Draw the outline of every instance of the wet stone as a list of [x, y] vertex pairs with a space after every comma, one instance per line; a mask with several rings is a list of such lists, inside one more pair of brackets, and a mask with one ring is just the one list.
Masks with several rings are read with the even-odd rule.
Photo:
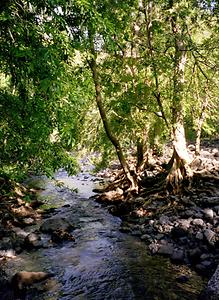
[[127, 226], [123, 226], [120, 228], [120, 232], [126, 233], [131, 232], [131, 228]]
[[53, 231], [60, 230], [68, 231], [72, 229], [74, 229], [73, 225], [69, 223], [66, 219], [62, 218], [59, 218], [58, 217], [54, 218], [48, 219], [41, 225], [40, 230], [44, 233], [52, 233]]
[[25, 246], [28, 248], [38, 248], [42, 247], [42, 244], [41, 237], [35, 233], [30, 233], [30, 234], [26, 236], [25, 241]]
[[142, 234], [140, 230], [133, 230], [132, 233], [135, 237], [136, 236], [140, 237]]

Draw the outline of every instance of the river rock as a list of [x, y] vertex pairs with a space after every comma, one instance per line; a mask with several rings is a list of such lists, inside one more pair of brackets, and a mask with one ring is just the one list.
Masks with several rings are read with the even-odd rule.
[[56, 230], [58, 231], [54, 231], [51, 236], [51, 240], [56, 243], [60, 243], [64, 241], [75, 241], [75, 239], [69, 232], [62, 230]]
[[159, 248], [159, 244], [155, 243], [157, 242], [153, 242], [148, 246], [150, 247], [148, 247], [152, 254], [156, 254], [158, 252]]
[[169, 222], [169, 217], [164, 215], [160, 217], [159, 220], [159, 221], [161, 225], [168, 224]]
[[174, 249], [173, 253], [171, 257], [171, 260], [174, 262], [178, 263], [182, 263], [184, 260], [184, 251], [181, 249]]
[[28, 248], [38, 248], [42, 247], [42, 244], [41, 237], [35, 233], [30, 233], [30, 234], [26, 236], [25, 241], [25, 246]]
[[35, 224], [35, 220], [33, 218], [29, 217], [30, 218], [25, 218], [23, 219], [23, 223], [26, 225], [31, 225]]
[[10, 249], [6, 250], [0, 250], [0, 258], [4, 257], [5, 258], [15, 258], [16, 256], [16, 254], [14, 250], [13, 249]]
[[183, 228], [177, 226], [177, 227], [172, 228], [171, 233], [173, 237], [174, 238], [178, 238], [185, 237], [187, 235], [187, 231]]
[[215, 226], [219, 225], [219, 216], [217, 216], [213, 218], [213, 225]]
[[152, 240], [151, 236], [147, 234], [143, 234], [141, 237], [141, 240], [146, 242], [150, 242], [151, 244]]
[[219, 266], [218, 266], [214, 274], [210, 280], [209, 281], [206, 288], [205, 289], [201, 294], [199, 298], [199, 300], [218, 300], [219, 298]]
[[195, 239], [202, 241], [204, 236], [202, 232], [197, 232], [195, 237], [197, 238]]
[[127, 233], [132, 231], [130, 227], [122, 225], [124, 226], [120, 227], [120, 232]]
[[194, 215], [195, 218], [202, 219], [203, 217], [203, 213], [201, 211], [197, 211]]
[[214, 213], [212, 209], [206, 208], [205, 210], [204, 208], [204, 212], [203, 210], [205, 218], [207, 219], [211, 219], [212, 220], [214, 216]]
[[41, 225], [40, 230], [44, 233], [51, 233], [58, 230], [70, 231], [70, 230], [74, 229], [74, 227], [69, 221], [64, 218], [59, 217], [55, 217], [55, 218], [48, 219]]
[[184, 212], [183, 213], [184, 216], [187, 217], [192, 217], [194, 214], [194, 210], [189, 209]]
[[172, 231], [173, 227], [174, 226], [167, 224], [165, 224], [161, 227], [163, 227], [163, 232], [166, 233], [170, 233]]
[[209, 244], [213, 246], [215, 242], [215, 238], [216, 236], [215, 232], [210, 229], [206, 229], [204, 232], [204, 235]]
[[192, 221], [193, 225], [201, 227], [204, 225], [204, 221], [200, 218], [196, 218]]
[[12, 248], [13, 246], [12, 241], [10, 237], [3, 237], [1, 240], [0, 246], [0, 250], [7, 250]]
[[219, 205], [216, 205], [214, 208], [215, 212], [219, 215]]
[[196, 262], [200, 260], [200, 257], [202, 253], [200, 249], [197, 247], [193, 249], [190, 249], [188, 252], [188, 254], [189, 256], [192, 262], [192, 263]]
[[169, 243], [165, 243], [167, 244], [161, 244], [158, 250], [158, 253], [162, 255], [171, 256], [173, 253], [174, 247], [173, 249], [173, 244]]

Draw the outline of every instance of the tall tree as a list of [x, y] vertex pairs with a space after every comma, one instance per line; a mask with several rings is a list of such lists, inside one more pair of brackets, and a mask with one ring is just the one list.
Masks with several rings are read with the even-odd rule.
[[65, 62], [65, 36], [56, 28], [59, 23], [55, 17], [55, 7], [40, 3], [35, 4], [35, 1], [9, 1], [1, 5], [0, 20], [0, 34], [1, 44], [0, 49], [1, 75], [5, 83], [1, 86], [0, 95], [1, 116], [0, 123], [0, 137], [2, 142], [0, 146], [1, 172], [12, 171], [14, 174], [16, 169], [21, 170], [33, 169], [44, 172], [51, 175], [52, 171], [64, 165], [69, 171], [74, 169], [75, 161], [65, 151], [65, 145], [58, 139], [54, 139], [53, 133], [57, 126], [57, 118], [60, 105], [65, 106], [63, 91], [66, 79], [65, 71], [66, 67]]

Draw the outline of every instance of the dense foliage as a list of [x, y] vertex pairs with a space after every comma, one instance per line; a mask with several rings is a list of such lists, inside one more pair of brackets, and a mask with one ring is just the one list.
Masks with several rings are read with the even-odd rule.
[[0, 7], [0, 137], [0, 172], [8, 173], [35, 171], [51, 175], [54, 170], [64, 166], [69, 172], [75, 171], [75, 160], [69, 153], [83, 148], [100, 150], [104, 153], [103, 158], [112, 157], [113, 147], [106, 132], [106, 124], [102, 124], [95, 102], [95, 79], [92, 74], [91, 62], [94, 62], [98, 77], [98, 85], [101, 92], [101, 104], [107, 119], [107, 125], [120, 144], [124, 153], [129, 153], [130, 149], [138, 149], [141, 143], [143, 153], [152, 148], [159, 151], [164, 142], [173, 139], [179, 124], [185, 128], [187, 139], [196, 139], [200, 143], [200, 135], [207, 137], [216, 136], [219, 128], [217, 121], [219, 116], [218, 103], [218, 58], [219, 54], [218, 43], [219, 36], [218, 9], [217, 3], [213, 1], [158, 1], [154, 0], [104, 1], [79, 0], [75, 1], [61, 0], [33, 1], [18, 0], [16, 1], [2, 1]]

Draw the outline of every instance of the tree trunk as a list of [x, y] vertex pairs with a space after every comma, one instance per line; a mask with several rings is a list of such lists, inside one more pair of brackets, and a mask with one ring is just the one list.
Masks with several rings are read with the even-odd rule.
[[143, 136], [143, 137], [137, 139], [137, 155], [136, 172], [138, 173], [142, 171], [147, 168], [148, 168], [148, 162], [149, 158], [148, 147], [147, 143], [149, 131], [149, 126], [147, 125], [146, 124], [144, 129]]
[[103, 104], [101, 90], [101, 85], [99, 79], [96, 60], [96, 55], [93, 44], [91, 46], [92, 53], [92, 57], [89, 62], [89, 66], [90, 66], [92, 72], [96, 95], [96, 102], [103, 124], [106, 133], [109, 139], [115, 148], [117, 155], [125, 174], [130, 184], [130, 190], [133, 191], [138, 192], [138, 187], [137, 178], [135, 174], [132, 174], [124, 156], [121, 146], [118, 139], [116, 137], [112, 131], [109, 124], [105, 110]]
[[144, 160], [144, 147], [143, 142], [139, 137], [137, 140], [137, 159], [136, 170], [138, 171], [142, 165]]
[[200, 153], [201, 134], [202, 128], [206, 115], [206, 109], [208, 105], [208, 98], [207, 95], [203, 103], [202, 102], [201, 112], [198, 121], [196, 133], [195, 151], [195, 155], [199, 155]]
[[172, 17], [171, 20], [172, 29], [175, 40], [175, 63], [173, 81], [173, 88], [172, 111], [172, 130], [173, 150], [173, 154], [170, 163], [171, 166], [169, 174], [167, 177], [167, 186], [171, 186], [172, 191], [177, 193], [180, 191], [183, 180], [188, 179], [190, 183], [190, 180], [192, 173], [189, 164], [191, 163], [191, 159], [188, 153], [186, 143], [184, 126], [183, 121], [183, 104], [182, 106], [184, 83], [184, 72], [186, 61], [186, 51], [185, 46], [183, 40], [183, 29], [178, 26], [176, 22], [176, 18]]
[[155, 89], [154, 93], [153, 93], [156, 100], [161, 113], [161, 117], [162, 117], [168, 129], [168, 127], [169, 127], [166, 116], [164, 110], [161, 98], [160, 87], [159, 79], [155, 60], [156, 60], [154, 53], [153, 44], [152, 45], [153, 40], [152, 29], [153, 6], [153, 1], [144, 1], [144, 14], [146, 25], [147, 44], [148, 50], [148, 55], [151, 59], [152, 71], [154, 77], [155, 83]]
[[178, 193], [180, 192], [182, 187], [182, 184], [186, 179], [190, 185], [190, 180], [192, 176], [192, 171], [189, 165], [191, 163], [191, 159], [188, 153], [186, 145], [185, 133], [183, 124], [178, 123], [176, 127], [173, 131], [173, 154], [171, 159], [169, 163], [169, 173], [167, 177], [167, 189], [174, 193]]

